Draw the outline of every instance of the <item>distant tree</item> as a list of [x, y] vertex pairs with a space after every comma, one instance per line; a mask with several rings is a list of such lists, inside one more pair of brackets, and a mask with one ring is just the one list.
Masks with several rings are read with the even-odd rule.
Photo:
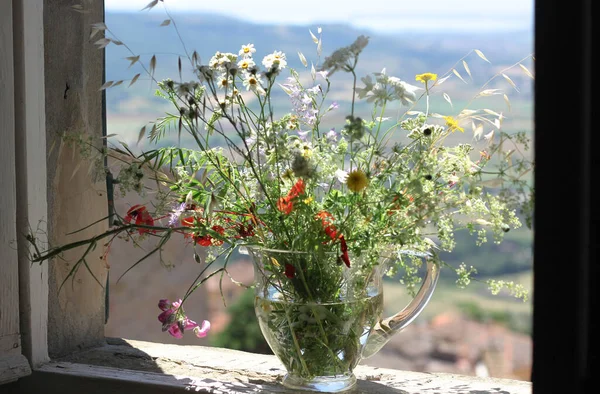
[[457, 303], [457, 306], [462, 313], [468, 318], [475, 321], [484, 323], [493, 322], [505, 327], [512, 331], [521, 333], [531, 335], [531, 320], [530, 316], [519, 314], [506, 310], [487, 310], [479, 303], [471, 301]]
[[213, 337], [212, 346], [264, 354], [272, 354], [272, 351], [263, 336], [254, 311], [254, 290], [248, 289], [240, 295], [236, 302], [227, 308], [230, 318], [230, 322], [226, 328], [220, 333]]

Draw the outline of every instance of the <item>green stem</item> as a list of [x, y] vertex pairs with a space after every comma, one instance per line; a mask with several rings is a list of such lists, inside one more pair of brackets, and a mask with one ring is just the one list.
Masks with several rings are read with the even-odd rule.
[[297, 352], [298, 358], [307, 376], [308, 375], [310, 374], [308, 367], [304, 359], [303, 358], [300, 346], [298, 340], [294, 331], [292, 327], [291, 318], [289, 314], [289, 310], [287, 308], [283, 308], [285, 309], [286, 318], [288, 322], [288, 326], [290, 330], [295, 347]]

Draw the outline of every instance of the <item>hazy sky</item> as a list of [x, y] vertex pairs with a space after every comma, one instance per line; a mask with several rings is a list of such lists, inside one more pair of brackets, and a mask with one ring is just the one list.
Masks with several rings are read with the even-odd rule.
[[[533, 0], [370, 0], [366, 1], [348, 0], [339, 1], [309, 0], [294, 1], [254, 0], [165, 0], [168, 9], [173, 12], [213, 12], [258, 23], [311, 24], [341, 22], [380, 31], [389, 31], [409, 29], [430, 30], [463, 30], [470, 31], [511, 30], [529, 28], [533, 25]], [[138, 11], [145, 7], [151, 0], [105, 0], [106, 10], [111, 11], [121, 10]], [[152, 12], [164, 12], [160, 3]]]

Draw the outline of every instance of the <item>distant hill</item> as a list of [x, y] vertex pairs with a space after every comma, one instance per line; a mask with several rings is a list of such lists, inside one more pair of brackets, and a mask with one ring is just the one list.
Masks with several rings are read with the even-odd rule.
[[[184, 49], [173, 25], [159, 26], [166, 17], [159, 14], [106, 12], [106, 23], [113, 33], [131, 49], [147, 65], [153, 54], [157, 55], [156, 79], [172, 78], [178, 80], [177, 63], [178, 55], [183, 57], [184, 80], [190, 78], [189, 62], [185, 62], [185, 52], [197, 51], [203, 63], [207, 63], [216, 51], [237, 53], [242, 44], [253, 43], [257, 49], [255, 57], [259, 64], [263, 56], [275, 50], [285, 51], [290, 67], [303, 72], [297, 53], [302, 52], [310, 62], [320, 63], [308, 29], [316, 34], [318, 26], [323, 29], [323, 50], [320, 62], [338, 48], [349, 45], [361, 34], [369, 36], [371, 41], [360, 57], [357, 73], [359, 77], [386, 69], [387, 73], [412, 83], [416, 74], [426, 72], [445, 73], [455, 67], [467, 83], [454, 76], [445, 82], [444, 89], [452, 98], [454, 107], [450, 108], [439, 92], [432, 104], [434, 110], [445, 111], [459, 110], [490, 77], [533, 52], [533, 34], [531, 30], [501, 33], [456, 33], [423, 32], [383, 34], [339, 24], [315, 26], [259, 25], [212, 14], [175, 14], [174, 20], [185, 45]], [[143, 73], [137, 83], [129, 89], [126, 82], [114, 89], [109, 89], [107, 98], [109, 125], [120, 134], [124, 134], [128, 128], [132, 128], [130, 139], [145, 122], [153, 119], [172, 108], [163, 100], [152, 96], [155, 88], [151, 86], [139, 64], [129, 67], [129, 61], [124, 58], [133, 55], [123, 46], [108, 45], [106, 53], [107, 80], [131, 79], [136, 73]], [[486, 87], [506, 89], [516, 112], [511, 118], [519, 123], [514, 124], [514, 129], [530, 129], [532, 114], [532, 82], [519, 67], [508, 73], [519, 88], [518, 93], [502, 78]], [[333, 123], [344, 119], [343, 110], [350, 100], [349, 87], [349, 76], [340, 72], [333, 76], [331, 98], [337, 100], [341, 108]], [[460, 59], [474, 49], [480, 50], [492, 64], [487, 63], [473, 52], [465, 59], [473, 77], [471, 81]], [[504, 107], [502, 96], [494, 96], [493, 108]], [[285, 70], [279, 78], [283, 81], [289, 75]], [[525, 65], [532, 71], [533, 67], [530, 59]], [[288, 100], [282, 100], [279, 105], [285, 105]]]
[[[422, 32], [408, 33], [383, 34], [339, 24], [314, 26], [258, 25], [217, 15], [205, 14], [177, 14], [173, 16], [182, 38], [189, 52], [196, 50], [205, 63], [216, 51], [237, 52], [242, 44], [254, 43], [257, 49], [256, 56], [260, 58], [276, 49], [287, 53], [291, 68], [302, 68], [296, 54], [299, 50], [308, 57], [314, 58], [315, 46], [308, 32], [309, 28], [316, 34], [318, 26], [323, 29], [323, 56], [327, 56], [336, 49], [351, 44], [360, 34], [369, 36], [371, 40], [362, 57], [359, 67], [364, 72], [380, 71], [385, 66], [389, 73], [395, 74], [404, 79], [425, 71], [440, 72], [446, 71], [458, 60], [472, 49], [480, 49], [493, 64], [502, 65], [516, 62], [533, 51], [533, 32], [529, 30], [501, 33], [494, 32], [486, 33], [426, 33]], [[176, 71], [176, 54], [186, 55], [173, 26], [158, 27], [166, 17], [160, 15], [141, 13], [106, 13], [106, 23], [113, 32], [135, 52], [148, 59], [155, 53], [167, 61], [171, 57], [170, 69]], [[109, 46], [107, 57], [108, 79], [115, 79], [129, 74], [123, 73], [129, 63], [120, 56], [131, 56], [117, 47]], [[476, 71], [475, 63], [471, 68]]]

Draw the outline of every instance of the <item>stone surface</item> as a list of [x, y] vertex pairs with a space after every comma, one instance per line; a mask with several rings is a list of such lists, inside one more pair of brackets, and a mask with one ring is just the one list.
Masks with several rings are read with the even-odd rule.
[[[111, 381], [122, 381], [126, 383], [114, 383], [113, 394], [124, 392], [139, 392], [133, 389], [146, 384], [145, 393], [162, 393], [166, 386], [172, 392], [237, 393], [261, 392], [268, 393], [286, 393], [291, 392], [279, 384], [285, 373], [280, 362], [273, 356], [254, 354], [231, 350], [197, 346], [182, 346], [115, 339], [108, 339], [106, 345], [74, 354], [46, 365], [38, 371], [38, 378], [57, 379], [58, 374], [66, 380], [77, 379], [98, 383], [90, 387], [109, 389]], [[355, 393], [388, 394], [392, 393], [407, 394], [531, 394], [531, 382], [504, 379], [482, 378], [441, 373], [423, 373], [364, 366], [359, 366], [355, 371], [359, 380]], [[128, 382], [127, 391], [120, 391], [117, 388]], [[90, 393], [100, 392], [92, 388]], [[131, 386], [135, 381], [138, 386]]]

